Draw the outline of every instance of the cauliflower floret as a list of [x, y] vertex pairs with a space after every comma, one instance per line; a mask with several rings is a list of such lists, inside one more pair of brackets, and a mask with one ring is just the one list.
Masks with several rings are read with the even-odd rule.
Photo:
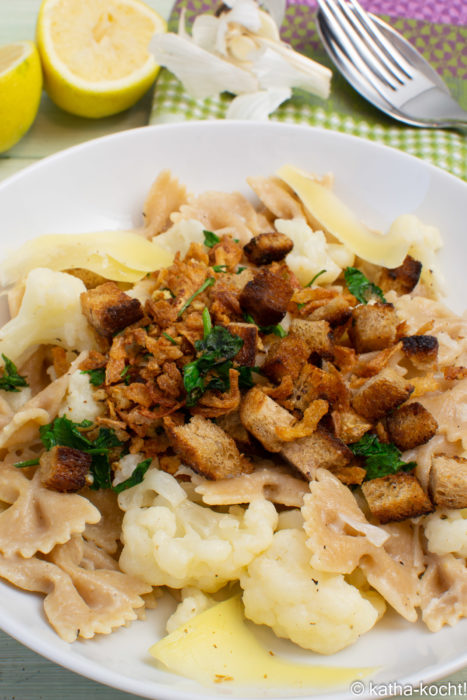
[[205, 592], [216, 592], [229, 581], [238, 579], [244, 568], [260, 553], [270, 545], [277, 522], [277, 514], [273, 504], [264, 499], [255, 500], [246, 509], [238, 506], [231, 507], [228, 513], [222, 513], [190, 501], [185, 491], [171, 475], [153, 468], [149, 470], [141, 484], [120, 494], [119, 503], [125, 514], [122, 527], [122, 538], [124, 545], [119, 564], [123, 571], [139, 577], [152, 585], [167, 585], [173, 588], [194, 586]]
[[321, 271], [326, 270], [320, 277], [319, 284], [329, 284], [335, 281], [344, 267], [351, 266], [354, 261], [354, 255], [341, 244], [328, 244], [325, 235], [322, 231], [312, 231], [304, 219], [298, 217], [290, 220], [280, 219], [275, 220], [275, 227], [277, 231], [286, 235], [294, 242], [293, 250], [286, 257], [287, 264], [303, 285], [308, 284], [313, 277]]
[[207, 595], [197, 588], [189, 587], [181, 590], [181, 601], [174, 612], [169, 618], [166, 625], [167, 633], [171, 633], [180, 626], [185, 624], [194, 617], [203, 612], [217, 603], [215, 599]]
[[80, 422], [86, 419], [90, 420], [94, 420], [103, 413], [103, 405], [95, 401], [94, 396], [94, 390], [89, 380], [89, 375], [77, 370], [70, 377], [68, 388], [61, 407], [59, 411], [59, 415], [65, 415], [71, 420], [75, 422]]
[[353, 586], [346, 582], [343, 575], [325, 573], [314, 570], [309, 563], [310, 554], [307, 548], [303, 531], [296, 529], [285, 529], [277, 532], [270, 547], [262, 554], [255, 558], [239, 580], [244, 591], [243, 598], [246, 616], [256, 623], [269, 625], [278, 636], [288, 638], [303, 647], [324, 654], [331, 654], [355, 642], [360, 635], [370, 630], [379, 618], [379, 610]]
[[160, 234], [154, 239], [158, 245], [174, 254], [174, 255], [179, 251], [181, 259], [185, 256], [192, 242], [204, 244], [204, 236], [203, 231], [205, 227], [202, 223], [194, 219], [187, 220], [182, 220], [173, 225], [166, 231]]
[[426, 518], [424, 532], [428, 542], [428, 550], [433, 553], [440, 555], [452, 553], [467, 557], [467, 509], [461, 509], [457, 510], [447, 510], [433, 513]]
[[81, 310], [80, 295], [86, 288], [81, 280], [71, 275], [43, 268], [36, 268], [29, 273], [26, 281], [24, 295], [17, 315], [5, 324], [0, 331], [0, 351], [14, 362], [24, 353], [39, 344], [55, 344], [73, 350], [95, 349], [96, 345], [94, 334]]

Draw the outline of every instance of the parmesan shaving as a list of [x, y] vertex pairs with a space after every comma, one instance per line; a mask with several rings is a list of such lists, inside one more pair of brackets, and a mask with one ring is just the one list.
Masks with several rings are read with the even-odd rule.
[[76, 234], [56, 234], [44, 235], [26, 243], [10, 254], [2, 264], [0, 275], [0, 283], [5, 286], [15, 283], [35, 268], [42, 267], [54, 270], [64, 270], [76, 268], [84, 268], [111, 280], [134, 283], [142, 278], [148, 272], [165, 267], [171, 264], [173, 256], [165, 249], [134, 232], [126, 231], [107, 231], [103, 232]]

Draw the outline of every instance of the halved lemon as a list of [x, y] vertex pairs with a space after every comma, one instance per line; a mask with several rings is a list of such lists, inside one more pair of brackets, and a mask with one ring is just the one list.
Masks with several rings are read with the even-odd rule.
[[44, 71], [45, 89], [52, 100], [62, 109], [76, 115], [92, 118], [98, 118], [118, 113], [132, 106], [152, 85], [160, 68], [147, 48], [154, 33], [167, 31], [166, 22], [158, 13], [139, 0], [43, 0], [37, 20], [37, 41]]
[[42, 74], [39, 54], [33, 42], [29, 41], [21, 41], [0, 47], [0, 153], [6, 151], [21, 139], [31, 126], [36, 116], [39, 106], [42, 89]]

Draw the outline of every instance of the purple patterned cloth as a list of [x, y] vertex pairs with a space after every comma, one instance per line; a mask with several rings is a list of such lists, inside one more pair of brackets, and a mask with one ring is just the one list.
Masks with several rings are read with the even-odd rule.
[[[382, 14], [394, 17], [403, 17], [428, 21], [430, 22], [451, 24], [459, 26], [463, 25], [467, 25], [467, 0], [361, 0], [361, 4], [368, 10], [377, 14]], [[314, 0], [308, 0], [307, 4], [314, 6], [315, 4]]]

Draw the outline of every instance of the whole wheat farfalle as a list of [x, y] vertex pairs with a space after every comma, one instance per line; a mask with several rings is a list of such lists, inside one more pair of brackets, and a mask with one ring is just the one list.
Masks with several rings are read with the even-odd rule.
[[[392, 548], [390, 544], [394, 531], [377, 527], [368, 522], [351, 491], [327, 470], [319, 469], [316, 475], [316, 480], [310, 483], [310, 493], [305, 496], [302, 510], [307, 541], [311, 554], [310, 564], [320, 571], [350, 574], [359, 566], [371, 586], [375, 588], [396, 611], [409, 621], [415, 621], [417, 617], [416, 607], [419, 603], [419, 590], [420, 558], [414, 554], [410, 562], [410, 556], [405, 557], [404, 566], [401, 566], [399, 556], [391, 556]], [[397, 534], [402, 539], [403, 532]]]
[[37, 439], [40, 426], [50, 423], [57, 415], [68, 387], [71, 375], [75, 372], [86, 358], [88, 353], [85, 351], [80, 354], [71, 365], [69, 371], [51, 383], [22, 406], [18, 412], [13, 415], [11, 419], [0, 432], [0, 448], [12, 449], [20, 445], [27, 444]]
[[117, 562], [96, 546], [84, 541], [81, 536], [74, 536], [66, 543], [58, 546], [48, 555], [47, 560], [36, 557], [25, 559], [18, 555], [0, 557], [0, 575], [20, 588], [45, 594], [44, 611], [50, 623], [63, 640], [73, 642], [78, 636], [88, 639], [97, 634], [109, 634], [114, 629], [138, 618], [135, 611], [144, 605], [142, 595], [151, 592], [151, 587], [139, 580], [119, 571]]
[[465, 559], [457, 557], [449, 553], [441, 555], [429, 554], [427, 558], [428, 562], [426, 570], [421, 579], [421, 600], [422, 618], [429, 629], [433, 632], [439, 631], [445, 624], [453, 626], [462, 618], [467, 616], [467, 568]]
[[38, 470], [32, 479], [27, 478], [20, 470], [12, 466], [4, 466], [0, 471], [0, 551], [7, 556], [19, 554], [25, 557], [31, 557], [37, 552], [48, 553], [58, 544], [67, 542], [73, 534], [83, 532], [87, 523], [97, 523], [101, 516], [99, 510], [85, 498], [77, 494], [65, 494], [46, 489], [41, 483]]

